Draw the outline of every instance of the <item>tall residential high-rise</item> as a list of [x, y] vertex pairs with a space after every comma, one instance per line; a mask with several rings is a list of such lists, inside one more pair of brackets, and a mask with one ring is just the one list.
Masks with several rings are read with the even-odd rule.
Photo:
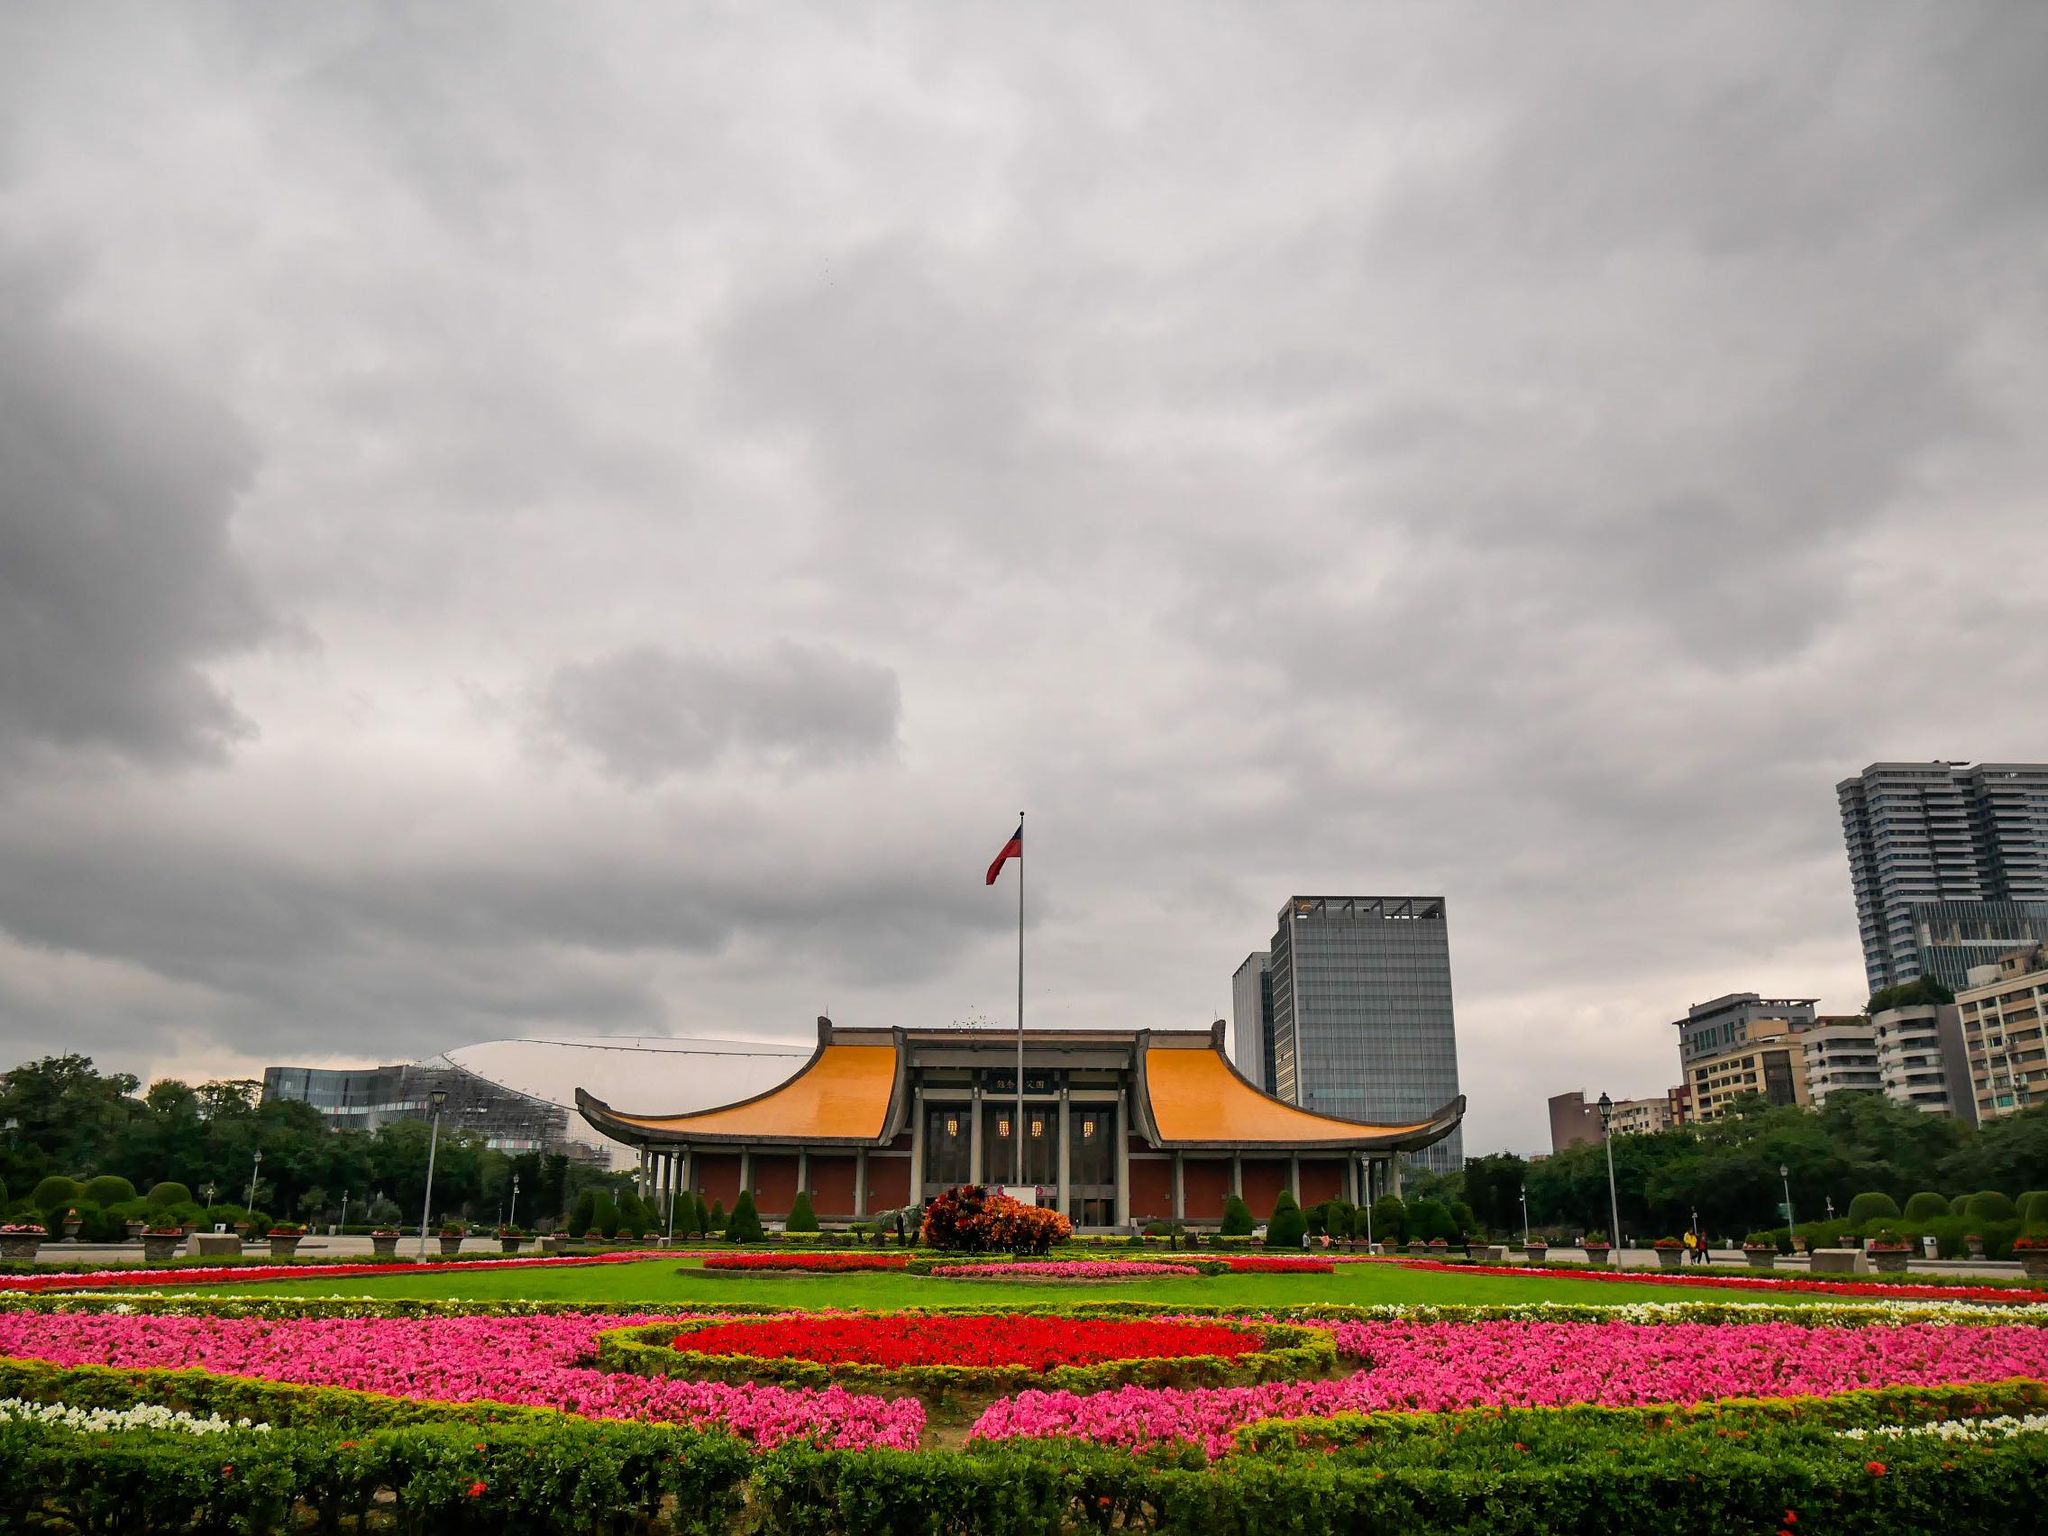
[[[1271, 1093], [1309, 1109], [1352, 1119], [1382, 1122], [1422, 1121], [1460, 1096], [1445, 909], [1442, 897], [1296, 896], [1281, 911], [1269, 955], [1270, 1018], [1273, 1047]], [[1461, 1132], [1454, 1132], [1413, 1158], [1423, 1168], [1452, 1172], [1463, 1167]]]
[[1232, 1058], [1241, 1073], [1258, 1088], [1271, 1092], [1274, 1078], [1274, 1041], [1272, 1027], [1270, 952], [1260, 950], [1249, 955], [1233, 976], [1233, 1033]]
[[1877, 763], [1837, 785], [1868, 982], [1873, 992], [1931, 975], [1953, 991], [1967, 984], [1968, 971], [2026, 943], [2048, 940], [2048, 764]]

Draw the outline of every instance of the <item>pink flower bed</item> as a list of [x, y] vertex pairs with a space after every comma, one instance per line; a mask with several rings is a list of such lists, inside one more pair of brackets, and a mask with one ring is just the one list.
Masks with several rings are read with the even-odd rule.
[[1873, 1386], [1988, 1382], [2014, 1377], [2048, 1378], [2048, 1329], [2024, 1325], [1971, 1326], [1919, 1324], [1854, 1328], [1787, 1324], [1659, 1324], [1490, 1321], [1481, 1323], [1355, 1323], [1335, 1327], [1340, 1353], [1367, 1361], [1366, 1368], [1346, 1379], [1271, 1383], [1239, 1388], [1165, 1389], [1130, 1387], [1094, 1394], [1028, 1391], [989, 1406], [969, 1438], [1073, 1437], [1134, 1448], [1165, 1440], [1189, 1440], [1220, 1456], [1238, 1427], [1260, 1418], [1380, 1411], [1440, 1411], [1492, 1404], [1525, 1405], [1684, 1403], [1728, 1396], [1828, 1395]]
[[446, 1402], [490, 1401], [557, 1408], [589, 1417], [648, 1420], [726, 1429], [763, 1448], [805, 1438], [836, 1448], [916, 1447], [924, 1422], [923, 1408], [914, 1398], [891, 1401], [834, 1388], [816, 1390], [652, 1378], [603, 1371], [577, 1363], [594, 1356], [598, 1331], [656, 1320], [656, 1315], [555, 1314], [543, 1317], [457, 1317], [414, 1319], [219, 1318], [193, 1315], [0, 1312], [0, 1355], [47, 1361], [61, 1366], [96, 1365], [159, 1369], [184, 1369]]
[[943, 1277], [979, 1277], [1013, 1279], [1062, 1279], [1103, 1280], [1187, 1276], [1199, 1272], [1190, 1266], [1160, 1262], [1077, 1260], [1073, 1261], [1055, 1261], [935, 1265], [929, 1273]]
[[538, 1257], [413, 1262], [409, 1264], [386, 1263], [193, 1266], [158, 1269], [121, 1269], [78, 1274], [45, 1273], [23, 1276], [0, 1276], [0, 1292], [42, 1292], [142, 1286], [158, 1288], [199, 1284], [342, 1278], [395, 1274], [411, 1276], [452, 1270], [471, 1271], [521, 1267], [572, 1267], [669, 1257], [658, 1249], [571, 1257]]
[[1203, 1259], [1226, 1264], [1232, 1273], [1334, 1274], [1333, 1259], [1326, 1257], [1318, 1258], [1236, 1254], [1212, 1255], [1204, 1253]]
[[2028, 1304], [2048, 1303], [2048, 1289], [2019, 1286], [1978, 1286], [1921, 1282], [1902, 1283], [1793, 1277], [1781, 1279], [1758, 1276], [1688, 1274], [1656, 1268], [1618, 1270], [1463, 1263], [1449, 1264], [1431, 1259], [1385, 1259], [1364, 1256], [1344, 1262], [1392, 1262], [1415, 1268], [1463, 1274], [1536, 1275], [1600, 1282], [1638, 1282], [1772, 1292], [1821, 1293], [1863, 1299], [1907, 1299]]

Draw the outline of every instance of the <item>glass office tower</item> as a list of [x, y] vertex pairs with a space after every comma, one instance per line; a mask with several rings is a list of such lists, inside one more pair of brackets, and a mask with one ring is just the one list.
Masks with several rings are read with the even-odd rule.
[[[1441, 897], [1297, 897], [1283, 907], [1269, 955], [1273, 1081], [1268, 1091], [1310, 1110], [1351, 1119], [1393, 1123], [1425, 1120], [1459, 1095], [1445, 903]], [[1463, 1166], [1461, 1132], [1454, 1133], [1412, 1157], [1415, 1166], [1451, 1172]]]

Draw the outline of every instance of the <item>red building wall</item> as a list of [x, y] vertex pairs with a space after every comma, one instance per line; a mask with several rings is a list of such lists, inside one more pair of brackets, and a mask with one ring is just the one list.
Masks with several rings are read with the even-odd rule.
[[717, 1153], [699, 1152], [693, 1159], [692, 1176], [697, 1189], [707, 1203], [720, 1202], [729, 1214], [737, 1200], [740, 1188], [740, 1156], [736, 1153]]
[[854, 1215], [856, 1196], [856, 1159], [851, 1155], [825, 1155], [814, 1153], [809, 1156], [809, 1184], [816, 1213], [822, 1217], [850, 1218]]
[[1169, 1158], [1147, 1159], [1133, 1158], [1130, 1162], [1130, 1215], [1140, 1221], [1171, 1218], [1173, 1210], [1173, 1189], [1172, 1162]]
[[1186, 1218], [1195, 1221], [1209, 1221], [1221, 1219], [1224, 1205], [1231, 1191], [1231, 1161], [1227, 1158], [1198, 1158], [1189, 1156], [1183, 1162], [1183, 1190]]
[[794, 1154], [769, 1154], [755, 1153], [751, 1159], [751, 1176], [757, 1210], [762, 1217], [786, 1215], [794, 1201], [798, 1183], [798, 1160]]
[[910, 1204], [910, 1158], [880, 1158], [870, 1154], [868, 1161], [868, 1195], [867, 1208], [870, 1213], [904, 1208]]
[[1290, 1163], [1285, 1159], [1257, 1159], [1247, 1156], [1242, 1160], [1242, 1183], [1243, 1197], [1250, 1209], [1255, 1221], [1264, 1221], [1269, 1218], [1281, 1192], [1289, 1187]]
[[1339, 1161], [1312, 1161], [1305, 1158], [1300, 1165], [1300, 1203], [1304, 1208], [1328, 1201], [1346, 1198], [1345, 1181], [1346, 1164]]

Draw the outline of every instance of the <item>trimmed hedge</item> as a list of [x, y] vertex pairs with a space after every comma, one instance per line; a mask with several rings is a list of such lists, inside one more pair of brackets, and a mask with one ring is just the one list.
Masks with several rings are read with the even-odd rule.
[[758, 1456], [726, 1434], [624, 1421], [588, 1421], [546, 1410], [422, 1404], [191, 1374], [4, 1365], [5, 1393], [107, 1408], [150, 1402], [253, 1417], [276, 1428], [201, 1436], [145, 1429], [98, 1435], [23, 1423], [0, 1425], [0, 1524], [157, 1534], [219, 1528], [268, 1533], [373, 1520], [401, 1531], [772, 1531], [790, 1536], [1053, 1536], [1104, 1531], [1197, 1536], [1330, 1536], [1357, 1531], [1536, 1533], [1662, 1529], [1674, 1509], [1725, 1530], [1778, 1531], [1797, 1510], [1801, 1529], [1865, 1533], [1936, 1530], [1961, 1536], [2002, 1536], [2020, 1526], [2048, 1469], [2048, 1436], [2030, 1435], [1960, 1446], [1929, 1436], [1844, 1441], [1844, 1428], [2043, 1411], [2043, 1383], [1871, 1391], [1824, 1399], [1730, 1400], [1683, 1409], [1482, 1409], [1446, 1414], [1379, 1414], [1247, 1426], [1240, 1453], [1210, 1465], [1185, 1448], [1139, 1455], [1075, 1440], [980, 1442], [958, 1451], [830, 1451], [794, 1442]]
[[1867, 1192], [1856, 1196], [1851, 1200], [1847, 1213], [1847, 1221], [1858, 1224], [1881, 1219], [1898, 1220], [1901, 1215], [1899, 1206], [1890, 1195], [1880, 1192]]
[[1906, 1221], [1924, 1221], [1951, 1215], [1950, 1202], [1937, 1192], [1921, 1192], [1913, 1195], [1904, 1206], [1903, 1216]]

